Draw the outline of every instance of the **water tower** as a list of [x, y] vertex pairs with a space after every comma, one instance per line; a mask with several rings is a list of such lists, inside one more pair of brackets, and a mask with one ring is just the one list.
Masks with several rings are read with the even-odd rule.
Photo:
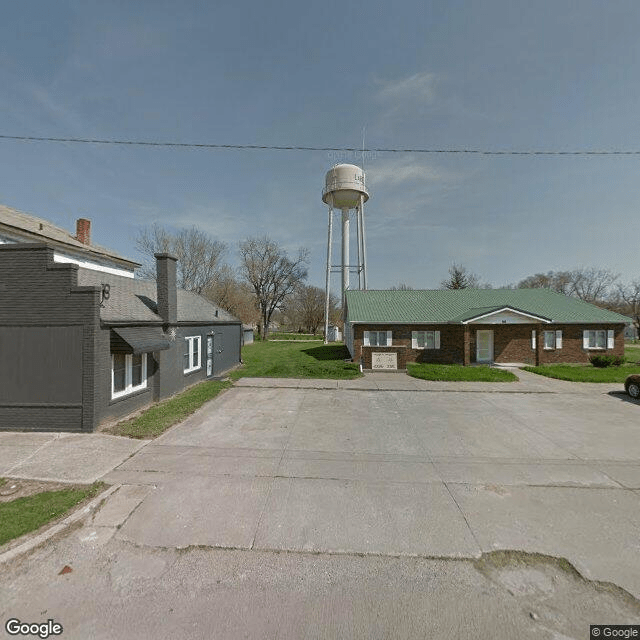
[[[329, 320], [330, 280], [332, 271], [339, 271], [342, 275], [342, 305], [344, 310], [345, 293], [350, 287], [350, 275], [357, 272], [358, 280], [358, 289], [366, 289], [366, 249], [364, 219], [364, 204], [369, 197], [365, 184], [365, 175], [363, 169], [353, 164], [337, 164], [330, 169], [326, 175], [322, 199], [328, 206], [328, 233], [325, 310], [325, 344], [327, 340]], [[342, 231], [342, 243], [341, 264], [332, 266], [332, 241], [333, 215], [335, 210], [341, 211]], [[356, 218], [357, 261], [354, 265], [350, 261], [350, 217], [353, 211]]]

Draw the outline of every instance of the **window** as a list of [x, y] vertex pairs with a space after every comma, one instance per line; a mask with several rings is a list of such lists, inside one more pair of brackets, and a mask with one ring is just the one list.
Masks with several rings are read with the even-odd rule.
[[184, 363], [184, 374], [199, 369], [201, 366], [201, 336], [194, 336], [192, 337], [185, 337], [186, 346], [185, 344]]
[[114, 353], [112, 357], [112, 399], [130, 394], [147, 387], [147, 354], [136, 354]]
[[603, 350], [608, 348], [610, 349], [614, 348], [614, 330], [583, 330], [583, 349], [599, 349]]
[[544, 350], [554, 350], [562, 348], [562, 333], [561, 329], [556, 331], [544, 331]]
[[391, 346], [392, 342], [392, 331], [364, 331], [364, 346]]
[[412, 331], [412, 349], [440, 349], [440, 331]]

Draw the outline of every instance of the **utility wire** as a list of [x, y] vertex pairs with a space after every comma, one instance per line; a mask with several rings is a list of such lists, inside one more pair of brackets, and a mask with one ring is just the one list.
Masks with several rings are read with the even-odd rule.
[[173, 148], [261, 150], [290, 151], [324, 151], [366, 153], [412, 153], [435, 154], [469, 154], [495, 156], [603, 156], [615, 155], [620, 156], [640, 155], [640, 150], [505, 150], [497, 150], [462, 148], [369, 148], [335, 147], [298, 146], [290, 145], [252, 145], [193, 143], [158, 141], [125, 140], [24, 136], [0, 135], [0, 140], [6, 140], [63, 143], [73, 143], [111, 145], [143, 146]]

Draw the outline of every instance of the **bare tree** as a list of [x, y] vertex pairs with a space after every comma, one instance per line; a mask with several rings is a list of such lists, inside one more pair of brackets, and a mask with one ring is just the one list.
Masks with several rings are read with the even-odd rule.
[[225, 243], [212, 238], [203, 231], [195, 227], [179, 229], [174, 233], [155, 223], [153, 226], [142, 229], [136, 239], [137, 250], [148, 258], [138, 274], [144, 279], [155, 279], [156, 275], [155, 265], [153, 258], [154, 253], [163, 252], [171, 253], [178, 258], [177, 269], [177, 283], [179, 287], [201, 294], [217, 277], [222, 264], [222, 260], [227, 248]]
[[265, 235], [264, 237], [250, 238], [239, 243], [239, 250], [241, 261], [240, 270], [244, 279], [253, 289], [261, 317], [261, 328], [260, 335], [263, 340], [267, 338], [269, 323], [275, 310], [282, 306], [286, 298], [294, 292], [297, 286], [305, 280], [307, 276], [308, 250], [300, 249], [296, 258], [289, 258], [286, 251]]
[[545, 274], [539, 273], [521, 280], [518, 284], [517, 288], [548, 288], [563, 294], [575, 297], [594, 304], [603, 304], [611, 292], [611, 287], [619, 277], [608, 269], [600, 268], [588, 268], [582, 267], [567, 271], [550, 271]]
[[223, 265], [215, 279], [204, 290], [202, 295], [241, 320], [245, 324], [257, 325], [260, 320], [260, 314], [252, 288], [246, 283], [239, 280], [232, 268], [227, 265]]
[[573, 289], [573, 276], [571, 271], [550, 271], [545, 274], [539, 273], [528, 277], [517, 283], [517, 288], [547, 288], [566, 295], [570, 295]]
[[469, 271], [465, 266], [454, 263], [449, 269], [449, 277], [441, 282], [440, 287], [442, 289], [448, 289], [452, 290], [456, 289], [475, 288], [480, 288], [480, 278], [475, 274]]
[[[323, 324], [325, 308], [325, 290], [311, 285], [303, 285], [298, 286], [283, 310], [283, 315], [289, 325], [298, 329], [303, 329], [310, 333], [316, 334], [319, 327]], [[338, 302], [336, 296], [330, 295], [330, 318], [334, 317]]]
[[603, 303], [609, 294], [612, 286], [615, 283], [619, 276], [608, 269], [590, 267], [592, 268], [581, 268], [573, 270], [572, 295], [582, 300], [592, 303]]
[[633, 324], [640, 335], [640, 279], [636, 279], [629, 284], [619, 284], [615, 296], [618, 302], [615, 310], [633, 319]]
[[413, 287], [410, 286], [403, 282], [402, 282], [397, 285], [390, 287], [390, 290], [401, 290], [399, 291], [413, 290]]

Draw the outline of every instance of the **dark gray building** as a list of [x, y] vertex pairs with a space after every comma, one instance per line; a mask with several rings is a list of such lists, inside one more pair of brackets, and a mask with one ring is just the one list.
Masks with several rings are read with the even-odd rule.
[[54, 249], [46, 245], [22, 243], [0, 245], [0, 430], [73, 431], [92, 431], [100, 424], [125, 416], [158, 400], [166, 398], [199, 381], [218, 376], [240, 363], [242, 330], [241, 322], [200, 296], [176, 287], [176, 259], [168, 254], [157, 254], [157, 282], [143, 281], [54, 261]]

